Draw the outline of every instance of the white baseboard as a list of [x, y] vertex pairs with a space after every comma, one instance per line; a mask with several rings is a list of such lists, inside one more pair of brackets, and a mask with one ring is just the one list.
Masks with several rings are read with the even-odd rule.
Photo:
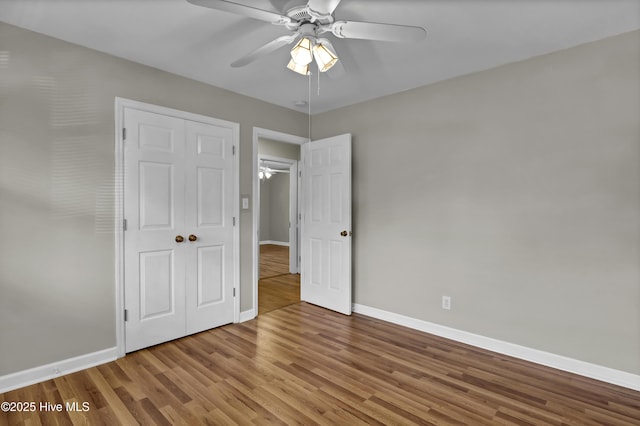
[[248, 309], [250, 310], [242, 311], [240, 313], [240, 317], [239, 321], [240, 323], [254, 319], [256, 316], [255, 309]]
[[0, 394], [16, 389], [75, 372], [102, 364], [117, 359], [117, 348], [114, 347], [68, 359], [67, 359], [26, 370], [6, 375], [0, 377]]
[[598, 380], [631, 389], [640, 391], [640, 376], [630, 373], [542, 351], [456, 329], [417, 319], [355, 303], [352, 308], [354, 312], [442, 337], [517, 358]]
[[287, 242], [278, 241], [270, 240], [265, 240], [258, 243], [261, 245], [268, 245], [266, 244], [273, 245], [284, 246], [289, 247], [291, 243]]

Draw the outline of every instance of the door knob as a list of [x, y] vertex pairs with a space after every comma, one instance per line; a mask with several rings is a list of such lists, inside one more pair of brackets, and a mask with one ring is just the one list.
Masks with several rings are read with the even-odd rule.
[[184, 241], [184, 237], [180, 235], [178, 235], [175, 237], [175, 241], [178, 243], [182, 243]]
[[348, 234], [349, 233], [345, 230], [343, 230], [340, 234], [341, 236], [346, 237]]
[[197, 240], [197, 236], [193, 234], [190, 234], [188, 237], [189, 241], [193, 242]]

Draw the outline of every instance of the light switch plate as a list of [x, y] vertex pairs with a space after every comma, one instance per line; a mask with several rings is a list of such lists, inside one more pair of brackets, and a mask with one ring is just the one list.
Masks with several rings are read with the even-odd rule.
[[248, 210], [249, 208], [249, 197], [247, 196], [243, 196], [241, 197], [242, 203], [242, 209], [244, 210]]

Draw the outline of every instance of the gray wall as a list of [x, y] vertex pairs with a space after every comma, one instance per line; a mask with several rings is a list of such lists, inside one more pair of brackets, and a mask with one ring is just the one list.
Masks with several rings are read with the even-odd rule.
[[258, 143], [258, 150], [260, 154], [295, 160], [300, 160], [300, 146], [296, 144], [293, 144], [276, 141], [265, 138], [259, 138]]
[[[0, 236], [0, 376], [115, 346], [114, 255], [114, 98], [118, 96], [214, 117], [240, 123], [240, 193], [251, 194], [251, 174], [252, 127], [256, 126], [292, 134], [306, 135], [308, 123], [306, 115], [31, 32], [0, 23], [0, 50], [8, 52], [8, 60], [0, 63]], [[252, 308], [252, 219], [249, 211], [241, 211], [241, 310]]]
[[[290, 174], [276, 174], [271, 178], [261, 182], [260, 189], [260, 241], [269, 240], [283, 242], [289, 242], [289, 203], [290, 193], [289, 184]], [[260, 138], [258, 142], [258, 151], [260, 155], [296, 160], [300, 160], [300, 146], [296, 144], [292, 144], [275, 141], [264, 138]]]
[[270, 190], [272, 186], [260, 180], [260, 216], [259, 241], [271, 240], [271, 201], [272, 199]]
[[286, 173], [276, 173], [269, 179], [263, 180], [260, 184], [260, 201], [261, 205], [260, 214], [260, 241], [264, 241], [289, 242], [290, 188], [290, 175]]
[[[357, 303], [637, 374], [640, 370], [640, 32], [635, 32], [318, 115], [313, 117], [313, 139], [349, 132], [353, 134], [354, 204], [354, 299]], [[452, 296], [452, 310], [446, 311], [440, 307], [442, 294]]]

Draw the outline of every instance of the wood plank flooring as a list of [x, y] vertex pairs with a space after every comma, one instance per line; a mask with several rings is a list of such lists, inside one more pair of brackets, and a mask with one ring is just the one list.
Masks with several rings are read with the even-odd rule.
[[296, 274], [285, 274], [278, 276], [259, 280], [258, 285], [258, 314], [260, 315], [296, 303], [300, 301], [300, 275]]
[[260, 246], [259, 278], [262, 279], [281, 275], [289, 273], [289, 247], [269, 244], [264, 244]]
[[376, 425], [640, 425], [640, 393], [496, 354], [360, 315], [345, 316], [305, 303], [296, 303], [244, 323], [229, 325], [139, 351], [113, 362], [0, 395], [0, 401], [70, 402], [89, 403], [87, 412], [0, 412], [0, 425], [74, 424], [225, 425], [235, 424]]
[[300, 301], [300, 275], [289, 273], [289, 247], [273, 245], [260, 245], [260, 278], [258, 284], [258, 314], [260, 315]]

